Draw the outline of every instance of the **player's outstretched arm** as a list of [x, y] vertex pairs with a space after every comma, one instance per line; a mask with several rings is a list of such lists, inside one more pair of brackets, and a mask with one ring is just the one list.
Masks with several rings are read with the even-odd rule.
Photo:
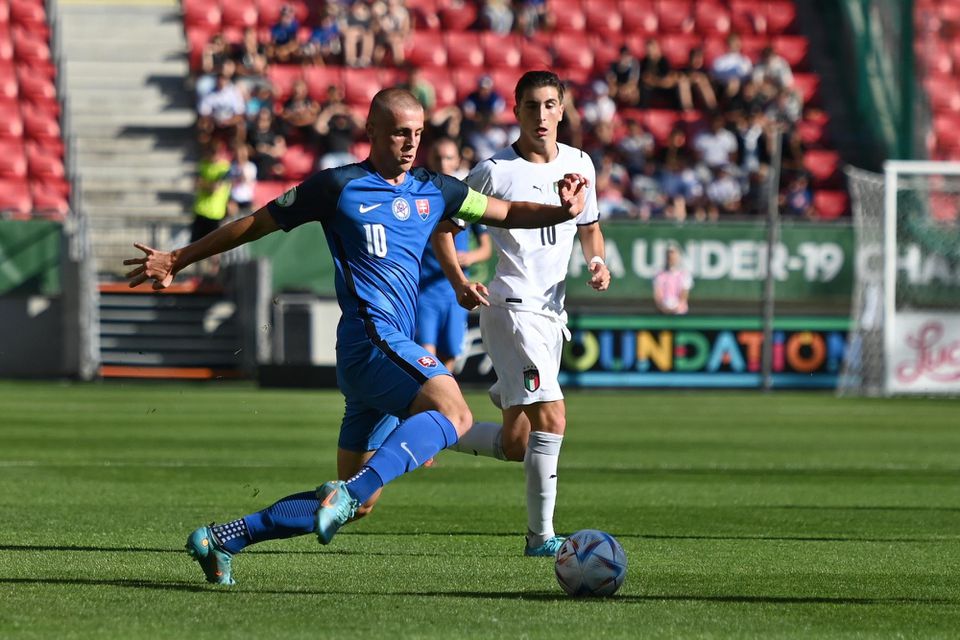
[[469, 281], [462, 269], [457, 254], [454, 237], [461, 229], [456, 225], [445, 221], [438, 225], [431, 237], [432, 247], [444, 273], [455, 292], [458, 304], [470, 311], [480, 305], [489, 306], [489, 302], [486, 297], [488, 293], [486, 287], [481, 283]]
[[584, 258], [587, 262], [591, 277], [587, 285], [598, 291], [604, 291], [608, 289], [611, 279], [611, 274], [604, 260], [605, 256], [604, 238], [598, 222], [593, 224], [578, 226], [578, 234]]
[[535, 228], [554, 225], [574, 218], [582, 212], [585, 206], [589, 180], [580, 174], [567, 174], [558, 183], [558, 191], [561, 202], [561, 206], [555, 206], [529, 202], [510, 202], [490, 197], [481, 221], [492, 226], [512, 228]]
[[126, 274], [130, 287], [135, 287], [144, 282], [153, 279], [153, 289], [161, 289], [169, 286], [178, 272], [193, 263], [263, 237], [279, 228], [273, 218], [264, 207], [251, 215], [234, 221], [217, 229], [198, 240], [182, 248], [169, 252], [160, 251], [136, 242], [135, 247], [145, 253], [143, 257], [123, 260], [123, 265], [138, 265]]

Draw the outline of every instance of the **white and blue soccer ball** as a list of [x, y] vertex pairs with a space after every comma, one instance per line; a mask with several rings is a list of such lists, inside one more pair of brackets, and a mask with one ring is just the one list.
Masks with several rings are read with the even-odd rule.
[[625, 552], [620, 544], [612, 535], [599, 530], [585, 529], [572, 534], [564, 542], [557, 553], [555, 565], [556, 578], [561, 587], [570, 595], [576, 597], [603, 597], [613, 595], [622, 585], [626, 575], [627, 563]]

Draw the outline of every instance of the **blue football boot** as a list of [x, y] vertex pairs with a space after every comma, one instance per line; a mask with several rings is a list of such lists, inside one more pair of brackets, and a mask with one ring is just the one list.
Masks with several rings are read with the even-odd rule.
[[527, 544], [524, 550], [524, 555], [530, 557], [555, 557], [566, 538], [556, 535], [546, 540], [543, 544], [536, 547], [531, 547]]
[[204, 573], [207, 581], [211, 583], [226, 585], [235, 585], [232, 575], [232, 555], [221, 547], [207, 525], [195, 530], [188, 538], [186, 548], [191, 557], [198, 562]]
[[321, 504], [316, 515], [316, 534], [319, 542], [325, 545], [329, 544], [340, 527], [353, 518], [360, 504], [357, 500], [351, 497], [343, 481], [324, 482], [317, 490], [317, 497]]

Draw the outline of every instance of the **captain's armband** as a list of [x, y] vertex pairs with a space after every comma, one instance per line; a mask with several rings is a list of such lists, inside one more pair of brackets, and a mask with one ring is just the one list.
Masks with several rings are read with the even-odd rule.
[[483, 216], [487, 209], [488, 199], [485, 195], [469, 187], [468, 193], [455, 217], [463, 220], [468, 223], [473, 223], [479, 221]]

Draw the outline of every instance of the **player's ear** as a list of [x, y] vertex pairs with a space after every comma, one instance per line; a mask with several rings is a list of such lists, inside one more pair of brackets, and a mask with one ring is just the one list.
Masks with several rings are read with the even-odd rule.
[[519, 123], [519, 104], [515, 104], [513, 108], [513, 112], [515, 116]]

